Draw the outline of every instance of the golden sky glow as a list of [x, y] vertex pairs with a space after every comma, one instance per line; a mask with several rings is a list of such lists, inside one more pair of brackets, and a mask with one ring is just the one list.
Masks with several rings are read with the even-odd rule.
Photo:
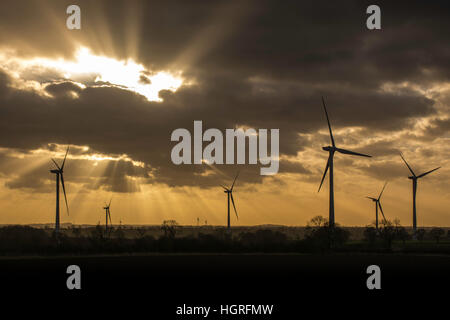
[[[448, 52], [442, 26], [420, 12], [405, 17], [403, 8], [391, 12], [403, 17], [382, 33], [369, 32], [348, 18], [350, 8], [342, 8], [328, 4], [313, 6], [296, 3], [301, 8], [255, 8], [238, 0], [217, 5], [207, 2], [193, 6], [182, 2], [170, 10], [150, 1], [135, 1], [116, 7], [105, 1], [81, 1], [83, 19], [82, 30], [67, 30], [65, 4], [59, 1], [31, 2], [24, 10], [18, 1], [0, 5], [0, 77], [0, 224], [53, 223], [55, 214], [55, 186], [51, 158], [61, 161], [69, 144], [70, 149], [64, 173], [71, 216], [61, 207], [61, 223], [94, 224], [104, 221], [104, 203], [112, 197], [111, 214], [113, 224], [158, 224], [167, 219], [175, 219], [181, 224], [197, 224], [197, 216], [203, 224], [226, 225], [226, 196], [219, 184], [230, 184], [237, 170], [242, 169], [234, 191], [239, 220], [232, 216], [230, 225], [251, 225], [268, 224], [303, 225], [316, 215], [328, 216], [328, 177], [317, 192], [328, 154], [321, 149], [331, 143], [320, 98], [325, 95], [337, 146], [374, 156], [368, 159], [336, 154], [334, 171], [336, 222], [345, 225], [368, 225], [375, 219], [373, 204], [365, 196], [376, 196], [388, 180], [382, 203], [387, 219], [399, 218], [404, 225], [412, 225], [412, 193], [408, 170], [399, 157], [400, 150], [415, 170], [420, 173], [439, 166], [443, 167], [418, 182], [417, 207], [418, 226], [450, 226], [450, 85], [447, 66]], [[170, 132], [181, 127], [192, 130], [193, 120], [202, 120], [205, 127], [213, 127], [223, 131], [228, 128], [280, 129], [280, 173], [263, 179], [252, 168], [203, 163], [200, 167], [175, 167], [170, 160]]]
[[[113, 223], [142, 224], [158, 224], [167, 219], [174, 219], [182, 224], [195, 225], [198, 216], [203, 225], [206, 219], [209, 225], [222, 225], [226, 223], [226, 198], [221, 187], [205, 189], [193, 187], [181, 187], [173, 188], [160, 184], [148, 184], [139, 178], [127, 177], [128, 183], [139, 185], [140, 192], [133, 193], [117, 193], [104, 190], [88, 190], [84, 183], [74, 182], [72, 176], [89, 176], [90, 172], [73, 172], [73, 161], [86, 161], [92, 168], [108, 162], [127, 161], [137, 168], [142, 168], [145, 164], [134, 161], [125, 155], [113, 155], [89, 154], [89, 149], [85, 146], [70, 146], [74, 150], [84, 150], [87, 154], [68, 155], [65, 172], [70, 212], [69, 217], [62, 206], [61, 221], [82, 224], [90, 224], [103, 223], [103, 203], [112, 197], [111, 212]], [[306, 182], [291, 174], [280, 174], [264, 180], [260, 185], [243, 184], [238, 181], [235, 188], [235, 198], [239, 219], [232, 218], [232, 225], [276, 224], [295, 225], [303, 225], [315, 215], [327, 216], [328, 206], [327, 180], [323, 191], [317, 193], [321, 166], [327, 157], [318, 150], [315, 154], [310, 151], [299, 154], [296, 160], [306, 165], [317, 166], [317, 178]], [[377, 196], [383, 184], [346, 167], [343, 157], [337, 156], [335, 171], [335, 202], [337, 222], [346, 225], [366, 225], [374, 220], [373, 204], [364, 197], [369, 196]], [[2, 187], [0, 200], [3, 210], [0, 223], [48, 223], [54, 220], [54, 180], [45, 181], [49, 192], [30, 192], [26, 189], [19, 190]], [[442, 225], [442, 221], [448, 221], [447, 208], [450, 204], [449, 198], [444, 198], [448, 191], [442, 189], [438, 176], [431, 176], [419, 182], [418, 197], [418, 224], [427, 226]], [[391, 219], [398, 218], [407, 226], [410, 220], [411, 188], [406, 169], [404, 177], [390, 181], [383, 196], [383, 206], [386, 216]], [[52, 168], [49, 160], [52, 156], [60, 160], [64, 155], [65, 146], [61, 145], [54, 153], [41, 149], [35, 150], [28, 155], [20, 153], [10, 153], [11, 158], [23, 158], [30, 165], [19, 169], [13, 174], [20, 175], [41, 166]], [[208, 172], [219, 177], [225, 175], [217, 165]], [[8, 179], [0, 178], [1, 185], [5, 184]], [[89, 183], [95, 185], [95, 179]], [[229, 177], [230, 184], [233, 177]]]

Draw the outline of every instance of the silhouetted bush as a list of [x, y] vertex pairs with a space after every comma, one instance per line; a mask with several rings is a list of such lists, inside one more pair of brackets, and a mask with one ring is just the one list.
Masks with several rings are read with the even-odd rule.
[[20, 254], [32, 252], [37, 253], [45, 253], [47, 247], [48, 248], [54, 246], [54, 243], [49, 235], [43, 230], [34, 228], [27, 226], [8, 226], [0, 228], [0, 253], [3, 254], [5, 253]]
[[441, 238], [445, 233], [445, 231], [441, 228], [433, 228], [430, 232], [430, 236], [437, 241], [435, 242], [438, 243]]
[[348, 241], [350, 234], [347, 230], [343, 229], [338, 226], [331, 227], [327, 225], [320, 227], [310, 228], [307, 233], [305, 240], [310, 246], [313, 249], [318, 249], [322, 251], [327, 250], [334, 249], [342, 247], [344, 243]]
[[278, 231], [274, 231], [266, 229], [261, 230], [257, 230], [256, 232], [244, 232], [239, 235], [239, 241], [243, 247], [252, 251], [271, 252], [278, 251], [284, 249], [286, 250], [288, 246], [287, 239], [286, 235]]
[[407, 232], [405, 228], [401, 226], [397, 226], [395, 229], [395, 237], [403, 242], [404, 245], [405, 243], [405, 241], [411, 239], [411, 235]]
[[416, 232], [416, 236], [419, 241], [423, 241], [425, 237], [426, 233], [426, 230], [424, 229], [418, 229]]
[[177, 223], [175, 220], [165, 220], [162, 225], [161, 228], [163, 230], [165, 238], [174, 238], [176, 234], [176, 228], [178, 224]]
[[371, 245], [373, 245], [376, 241], [378, 235], [376, 230], [375, 228], [371, 226], [367, 226], [364, 231], [364, 239]]
[[94, 240], [103, 240], [105, 236], [104, 229], [99, 225], [101, 224], [97, 224], [95, 228], [91, 231], [91, 238]]
[[392, 243], [396, 236], [396, 231], [394, 226], [388, 221], [384, 221], [381, 228], [379, 228], [379, 233], [380, 237], [384, 242], [385, 247], [389, 250], [392, 248]]
[[[94, 254], [170, 252], [203, 252], [207, 253], [228, 252], [232, 253], [257, 252], [302, 252], [307, 253], [336, 251], [341, 252], [359, 252], [390, 251], [394, 239], [403, 240], [403, 252], [434, 252], [449, 253], [450, 246], [444, 242], [437, 244], [445, 234], [444, 230], [437, 228], [429, 232], [430, 240], [432, 235], [437, 243], [404, 243], [411, 236], [397, 223], [394, 228], [390, 223], [382, 224], [378, 236], [374, 227], [366, 227], [363, 232], [365, 241], [356, 241], [348, 242], [350, 233], [345, 229], [338, 226], [330, 227], [325, 219], [315, 217], [305, 230], [304, 238], [299, 236], [304, 234], [291, 234], [289, 238], [285, 229], [265, 228], [250, 228], [238, 233], [223, 227], [202, 229], [194, 233], [189, 231], [187, 236], [181, 236], [169, 230], [158, 237], [150, 236], [146, 232], [142, 232], [138, 235], [135, 228], [122, 229], [121, 227], [111, 231], [110, 236], [105, 236], [104, 228], [99, 225], [82, 229], [76, 228], [62, 229], [57, 237], [53, 233], [51, 228], [40, 229], [24, 226], [11, 226], [0, 228], [0, 255], [23, 255]], [[395, 251], [399, 251], [399, 247], [396, 243]]]

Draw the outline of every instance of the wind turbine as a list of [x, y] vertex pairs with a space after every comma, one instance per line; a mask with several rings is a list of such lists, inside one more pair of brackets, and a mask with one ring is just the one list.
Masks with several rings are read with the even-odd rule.
[[63, 173], [65, 163], [66, 159], [69, 149], [67, 146], [67, 150], [63, 161], [61, 167], [59, 167], [55, 160], [51, 159], [57, 168], [57, 169], [50, 170], [50, 172], [55, 174], [56, 176], [56, 213], [55, 230], [55, 234], [59, 234], [60, 224], [60, 217], [59, 194], [59, 190], [60, 180], [61, 182], [64, 195], [67, 212], [69, 215], [69, 210], [67, 200], [65, 189]]
[[333, 161], [334, 155], [336, 151], [343, 154], [353, 155], [367, 157], [371, 157], [371, 156], [351, 151], [339, 148], [336, 147], [328, 115], [324, 100], [323, 96], [322, 99], [323, 106], [327, 120], [330, 135], [332, 146], [328, 146], [321, 148], [325, 151], [329, 151], [329, 155], [328, 159], [320, 185], [318, 191], [319, 192], [329, 168], [330, 169], [329, 178], [329, 226], [333, 228], [335, 224], [334, 205], [334, 198], [333, 175]]
[[105, 206], [103, 209], [105, 210], [106, 217], [105, 232], [107, 232], [108, 228], [108, 218], [109, 216], [110, 225], [112, 225], [112, 223], [110, 213], [110, 206], [112, 199], [111, 197], [109, 204], [108, 203], [107, 205], [105, 201]]
[[423, 177], [434, 171], [438, 170], [440, 167], [431, 170], [421, 174], [417, 176], [409, 165], [406, 161], [401, 152], [400, 154], [401, 158], [402, 158], [412, 175], [407, 178], [412, 180], [413, 196], [413, 226], [414, 238], [416, 235], [417, 226], [416, 209], [416, 199], [417, 185], [417, 181], [418, 179]]
[[381, 204], [380, 200], [384, 190], [387, 184], [387, 181], [384, 185], [382, 190], [378, 198], [368, 197], [365, 198], [371, 199], [374, 203], [375, 201], [376, 215], [376, 230], [378, 233], [378, 206], [380, 209], [385, 222], [387, 221], [384, 215], [384, 213]]
[[238, 220], [238, 216], [235, 205], [232, 192], [233, 192], [234, 185], [239, 174], [239, 172], [238, 172], [230, 188], [226, 188], [225, 186], [221, 185], [224, 189], [224, 193], [227, 193], [227, 209], [228, 207], [227, 214], [228, 212], [227, 219], [227, 227], [229, 231], [230, 229], [230, 198], [237, 218]]

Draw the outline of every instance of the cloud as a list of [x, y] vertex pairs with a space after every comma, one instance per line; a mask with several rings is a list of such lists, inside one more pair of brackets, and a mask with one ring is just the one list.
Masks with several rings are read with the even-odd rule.
[[[145, 163], [146, 172], [136, 173], [129, 161], [115, 163], [115, 171], [106, 166], [107, 177], [91, 171], [96, 179], [95, 183], [80, 172], [81, 178], [71, 177], [88, 188], [103, 188], [120, 192], [138, 192], [136, 177], [143, 183], [162, 183], [172, 186], [190, 186], [211, 187], [229, 180], [240, 167], [244, 171], [241, 183], [260, 183], [259, 166], [214, 166], [221, 174], [206, 174], [212, 169], [207, 166], [176, 166], [170, 161], [171, 132], [179, 127], [193, 131], [193, 120], [202, 120], [205, 128], [227, 129], [242, 125], [256, 128], [280, 128], [280, 150], [282, 157], [297, 158], [293, 161], [281, 160], [280, 171], [307, 175], [312, 172], [313, 163], [305, 165], [299, 152], [312, 148], [319, 149], [330, 140], [326, 134], [326, 125], [320, 98], [325, 96], [338, 146], [354, 146], [355, 150], [381, 157], [393, 156], [401, 146], [395, 138], [400, 137], [408, 144], [420, 120], [429, 119], [429, 125], [422, 132], [422, 139], [433, 140], [447, 133], [448, 120], [437, 105], [442, 102], [440, 94], [430, 95], [416, 88], [448, 83], [450, 69], [445, 55], [450, 46], [441, 30], [448, 30], [450, 19], [429, 19], [436, 16], [446, 16], [447, 2], [434, 2], [425, 6], [417, 2], [380, 3], [384, 13], [382, 33], [370, 32], [365, 29], [365, 4], [355, 1], [343, 3], [315, 2], [315, 6], [297, 1], [280, 4], [258, 0], [258, 6], [241, 8], [240, 15], [236, 14], [242, 2], [191, 3], [172, 1], [162, 4], [137, 1], [108, 3], [79, 1], [83, 17], [82, 32], [70, 32], [63, 25], [64, 4], [51, 1], [32, 4], [19, 11], [15, 0], [0, 3], [0, 41], [17, 50], [18, 57], [73, 58], [77, 45], [82, 44], [96, 53], [120, 59], [132, 58], [150, 70], [181, 69], [187, 82], [175, 92], [164, 90], [158, 92], [162, 102], [147, 101], [143, 96], [107, 82], [93, 85], [92, 79], [60, 79], [41, 70], [32, 70], [33, 82], [43, 88], [32, 89], [13, 85], [21, 80], [6, 72], [0, 72], [0, 147], [24, 150], [35, 150], [49, 144], [86, 146], [104, 155], [127, 155], [131, 160]], [[43, 178], [37, 175], [9, 181], [8, 188], [23, 187], [38, 188]], [[367, 168], [367, 174], [377, 174], [382, 169], [395, 174], [375, 161]], [[388, 90], [388, 84], [406, 83], [402, 89]], [[46, 37], [35, 37], [36, 30], [46, 30]], [[92, 160], [84, 160], [85, 171], [93, 164]], [[141, 83], [148, 83], [148, 74], [141, 74]], [[431, 146], [424, 156], [434, 154]]]

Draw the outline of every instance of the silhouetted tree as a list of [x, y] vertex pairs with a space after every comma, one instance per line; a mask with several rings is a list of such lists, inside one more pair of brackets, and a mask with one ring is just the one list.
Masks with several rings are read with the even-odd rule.
[[441, 228], [434, 228], [430, 231], [430, 235], [436, 240], [436, 243], [439, 243], [440, 238], [445, 234], [445, 231]]
[[314, 246], [315, 246], [323, 250], [326, 249], [330, 249], [338, 247], [344, 244], [348, 240], [349, 236], [349, 232], [339, 227], [340, 226], [336, 223], [334, 227], [330, 227], [327, 219], [321, 216], [316, 216], [310, 220], [310, 221], [307, 225], [305, 235], [305, 239]]
[[379, 232], [380, 236], [384, 241], [387, 249], [391, 249], [392, 245], [392, 241], [394, 240], [396, 234], [395, 229], [393, 225], [389, 220], [385, 221], [383, 220], [381, 224], [381, 228], [379, 228]]
[[327, 219], [322, 216], [319, 215], [314, 217], [307, 223], [307, 226], [315, 228], [318, 227], [322, 227], [328, 225], [328, 219]]
[[138, 234], [139, 234], [139, 237], [142, 238], [144, 237], [147, 231], [145, 227], [140, 227], [142, 228], [138, 228], [136, 229]]
[[174, 220], [165, 220], [162, 225], [161, 228], [163, 230], [165, 238], [175, 238], [176, 232], [177, 222]]

